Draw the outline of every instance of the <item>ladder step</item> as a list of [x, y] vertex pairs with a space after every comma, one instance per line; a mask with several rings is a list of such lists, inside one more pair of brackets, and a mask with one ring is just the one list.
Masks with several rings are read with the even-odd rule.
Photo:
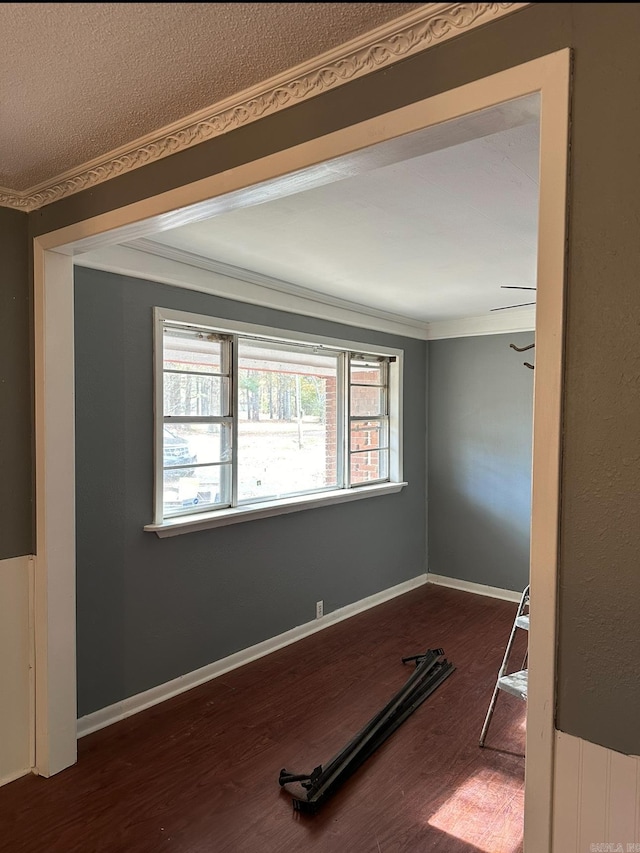
[[[503, 674], [509, 669], [509, 661], [518, 628], [529, 631], [529, 586], [527, 586], [522, 593], [505, 651], [483, 726], [478, 745], [483, 748], [500, 689], [518, 698], [526, 701], [528, 693], [528, 670], [524, 668], [520, 671]], [[527, 666], [528, 652], [522, 664], [523, 668]]]
[[498, 680], [498, 687], [506, 692], [519, 698], [525, 700], [527, 699], [528, 671], [526, 669], [500, 677]]

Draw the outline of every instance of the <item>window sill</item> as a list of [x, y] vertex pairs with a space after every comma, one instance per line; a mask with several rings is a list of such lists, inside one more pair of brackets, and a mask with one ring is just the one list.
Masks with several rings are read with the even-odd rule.
[[146, 532], [154, 532], [160, 538], [169, 537], [254, 520], [271, 517], [303, 510], [348, 502], [376, 496], [400, 492], [407, 484], [406, 482], [395, 482], [327, 492], [314, 496], [307, 495], [262, 503], [258, 505], [246, 506], [220, 510], [209, 513], [201, 513], [169, 519], [159, 524], [150, 524], [143, 527]]

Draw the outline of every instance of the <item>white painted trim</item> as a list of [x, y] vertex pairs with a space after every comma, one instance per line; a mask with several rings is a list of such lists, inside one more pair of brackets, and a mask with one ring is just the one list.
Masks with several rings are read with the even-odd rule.
[[[561, 394], [563, 371], [563, 350], [569, 73], [570, 51], [565, 49], [474, 82], [234, 169], [68, 226], [36, 238], [35, 287], [55, 303], [58, 289], [45, 276], [45, 266], [38, 254], [54, 249], [71, 254], [138, 238], [203, 217], [207, 210], [220, 209], [228, 195], [270, 186], [275, 194], [298, 170], [314, 171], [331, 159], [363, 150], [368, 146], [536, 92], [542, 93], [542, 114], [536, 350], [532, 519], [530, 664], [525, 791], [525, 846], [527, 853], [546, 853], [550, 850], [552, 817], [555, 684], [556, 599], [560, 481]], [[48, 418], [55, 422], [58, 411], [64, 423], [69, 416], [62, 405], [46, 407], [36, 405], [36, 445], [48, 444]], [[38, 657], [37, 678], [61, 683], [72, 654], [71, 648], [59, 674], [47, 672], [47, 661]], [[58, 375], [55, 352], [43, 346], [46, 324], [41, 319], [36, 325], [36, 346], [50, 355], [54, 375]], [[65, 716], [65, 728], [75, 730], [75, 719], [69, 716], [61, 687], [57, 712]], [[56, 467], [39, 457], [37, 493], [42, 493], [43, 477]], [[65, 588], [75, 568], [70, 562], [63, 577]], [[73, 389], [73, 370], [66, 377], [67, 389]], [[61, 616], [61, 609], [53, 608], [52, 619]], [[53, 492], [44, 492], [53, 501]], [[71, 267], [67, 284], [72, 282]], [[75, 625], [71, 614], [68, 625]]]
[[335, 624], [408, 592], [423, 585], [426, 580], [425, 574], [419, 576], [350, 604], [288, 631], [165, 683], [78, 719], [77, 732], [79, 738], [89, 734], [162, 702], [237, 668], [278, 650]]
[[524, 309], [516, 309], [488, 314], [483, 316], [463, 318], [443, 321], [437, 321], [426, 324], [426, 339], [432, 340], [534, 331], [535, 329], [535, 307]]
[[216, 511], [212, 513], [202, 513], [169, 518], [159, 523], [154, 523], [144, 526], [146, 532], [155, 532], [158, 537], [163, 538], [255, 520], [273, 517], [294, 512], [340, 504], [373, 497], [393, 494], [401, 491], [409, 483], [403, 482], [387, 482], [368, 486], [324, 492], [314, 495], [305, 495], [248, 506], [242, 506]]
[[36, 547], [34, 604], [36, 673], [35, 694], [35, 769], [39, 775], [49, 776], [76, 762], [76, 744], [70, 724], [76, 708], [75, 613], [75, 448], [73, 271], [71, 257], [51, 251], [45, 253], [35, 240], [34, 245], [34, 273], [36, 473]]
[[76, 254], [145, 237], [155, 233], [204, 219], [238, 207], [242, 198], [242, 206], [279, 197], [324, 183], [327, 171], [332, 169], [339, 158], [341, 170], [351, 169], [368, 156], [367, 150], [378, 143], [392, 140], [495, 105], [496, 101], [486, 97], [487, 90], [495, 86], [502, 89], [504, 97], [500, 102], [520, 98], [537, 90], [531, 79], [536, 63], [544, 63], [548, 56], [530, 62], [374, 118], [211, 176], [85, 220], [80, 228], [75, 224], [41, 236], [38, 240], [43, 249], [51, 248]]
[[427, 573], [427, 583], [464, 591], [475, 594], [518, 603], [522, 596], [522, 591], [514, 591], [468, 581], [439, 575], [431, 573]]
[[526, 7], [529, 3], [486, 3], [429, 3], [278, 75], [81, 165], [23, 191], [0, 187], [0, 205], [24, 210], [28, 212], [189, 148], [357, 79], [489, 22]]
[[552, 839], [556, 685], [557, 601], [562, 457], [562, 419], [567, 247], [569, 125], [571, 72], [571, 50], [565, 49], [548, 57], [541, 81], [542, 105], [540, 148], [540, 172], [534, 396], [530, 566], [530, 612], [526, 749], [524, 836], [525, 853], [542, 853], [551, 849]]
[[282, 341], [324, 346], [336, 350], [360, 350], [367, 354], [402, 358], [403, 349], [375, 344], [362, 340], [351, 340], [275, 327], [225, 318], [213, 317], [192, 312], [182, 311], [158, 306], [155, 310], [156, 320], [161, 321], [165, 320], [198, 326], [208, 326], [224, 334], [252, 335]]

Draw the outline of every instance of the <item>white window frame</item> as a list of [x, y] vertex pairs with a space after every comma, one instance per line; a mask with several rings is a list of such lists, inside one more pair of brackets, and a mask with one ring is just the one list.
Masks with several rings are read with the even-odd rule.
[[[403, 405], [403, 371], [404, 353], [401, 349], [345, 340], [214, 317], [159, 307], [154, 307], [154, 522], [143, 527], [145, 531], [153, 532], [162, 538], [296, 511], [398, 492], [407, 484], [403, 479], [402, 415]], [[209, 329], [223, 335], [256, 337], [282, 343], [324, 346], [329, 349], [347, 353], [353, 352], [389, 358], [388, 369], [389, 478], [369, 484], [357, 484], [344, 488], [330, 489], [282, 498], [164, 518], [163, 491], [163, 430], [165, 425], [163, 399], [164, 390], [163, 379], [164, 370], [163, 345], [165, 323], [181, 324]], [[345, 388], [338, 400], [338, 413], [343, 408], [344, 423], [343, 428], [344, 440], [339, 448], [339, 459], [349, 460], [349, 419], [343, 401], [349, 398], [348, 376], [345, 376]]]

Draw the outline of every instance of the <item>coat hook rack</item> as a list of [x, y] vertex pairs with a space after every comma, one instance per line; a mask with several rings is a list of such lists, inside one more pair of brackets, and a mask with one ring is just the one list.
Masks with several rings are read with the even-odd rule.
[[[535, 347], [535, 343], [526, 346], [521, 348], [512, 343], [508, 346], [514, 350], [518, 352], [523, 352], [531, 349]], [[535, 369], [534, 365], [524, 361], [523, 365], [530, 369]]]

